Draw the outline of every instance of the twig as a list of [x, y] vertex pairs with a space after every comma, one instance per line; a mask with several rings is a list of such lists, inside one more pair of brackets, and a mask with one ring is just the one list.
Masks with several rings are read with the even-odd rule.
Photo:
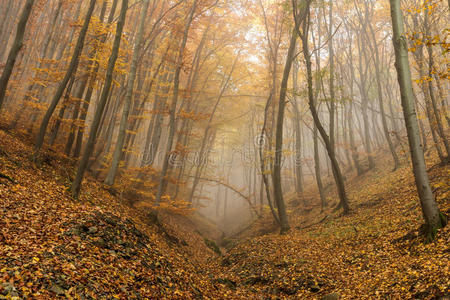
[[[202, 181], [207, 181], [216, 183], [221, 185], [231, 190], [246, 200], [252, 209], [258, 217], [259, 218], [261, 218], [261, 216], [253, 205], [250, 200], [250, 196], [247, 196], [242, 193], [238, 190], [232, 186], [219, 180], [206, 178], [199, 177], [198, 179]], [[189, 176], [187, 177], [196, 178], [193, 176]]]
[[6, 179], [12, 183], [15, 183], [15, 180], [11, 177], [5, 174], [1, 173], [0, 174], [0, 178], [2, 178]]
[[308, 225], [304, 227], [297, 226], [296, 228], [300, 230], [306, 229], [319, 224], [323, 222], [327, 219], [328, 219], [329, 215], [327, 215], [324, 217], [318, 222]]

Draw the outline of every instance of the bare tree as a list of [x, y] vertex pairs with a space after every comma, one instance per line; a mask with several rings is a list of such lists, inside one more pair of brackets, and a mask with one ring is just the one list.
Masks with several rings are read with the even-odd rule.
[[[311, 58], [308, 42], [308, 35], [310, 24], [310, 1], [306, 1], [306, 11], [307, 19], [303, 24], [303, 33], [298, 29], [297, 31], [302, 40], [303, 50], [303, 54], [305, 58], [306, 66], [307, 70], [308, 92], [309, 107], [314, 120], [314, 122], [321, 136], [330, 159], [332, 168], [338, 191], [340, 202], [338, 207], [342, 207], [345, 215], [349, 213], [348, 199], [346, 194], [344, 181], [336, 156], [335, 150], [331, 143], [330, 139], [320, 121], [313, 93], [313, 82]], [[294, 19], [297, 23], [297, 18], [294, 14]]]

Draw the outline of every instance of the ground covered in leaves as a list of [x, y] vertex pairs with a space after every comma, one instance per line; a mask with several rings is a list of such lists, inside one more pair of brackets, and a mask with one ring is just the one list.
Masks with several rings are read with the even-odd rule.
[[[36, 167], [29, 159], [32, 149], [32, 141], [19, 134], [0, 130], [0, 257], [0, 299], [36, 298], [99, 299], [191, 298], [268, 299], [272, 298], [327, 299], [377, 298], [388, 299], [438, 299], [450, 293], [450, 226], [440, 230], [434, 243], [426, 243], [419, 233], [422, 218], [413, 180], [407, 163], [394, 173], [383, 165], [359, 178], [348, 179], [352, 213], [344, 218], [330, 208], [323, 212], [313, 204], [307, 212], [292, 208], [290, 214], [292, 229], [288, 235], [280, 236], [276, 232], [258, 236], [262, 231], [255, 226], [247, 238], [227, 241], [228, 249], [221, 254], [215, 243], [201, 236], [188, 218], [161, 212], [160, 221], [153, 220], [146, 212], [123, 205], [121, 200], [111, 194], [99, 183], [88, 177], [80, 201], [71, 199], [67, 190], [73, 171], [70, 161], [56, 153], [47, 151], [42, 167]], [[429, 158], [431, 179], [442, 211], [450, 213], [449, 187], [450, 166], [436, 166], [436, 161]], [[331, 192], [330, 201], [335, 198]]]

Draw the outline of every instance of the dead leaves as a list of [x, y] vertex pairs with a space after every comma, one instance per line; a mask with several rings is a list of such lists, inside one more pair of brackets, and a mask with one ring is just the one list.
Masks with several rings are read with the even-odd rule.
[[[273, 234], [242, 240], [224, 257], [214, 254], [186, 217], [171, 214], [168, 207], [162, 221], [164, 230], [153, 224], [140, 212], [124, 206], [97, 182], [89, 178], [81, 202], [73, 202], [67, 191], [67, 169], [62, 161], [36, 169], [27, 160], [26, 153], [31, 153], [31, 147], [0, 131], [0, 147], [8, 146], [8, 156], [0, 156], [0, 173], [14, 174], [15, 185], [7, 180], [0, 183], [0, 299], [16, 299], [28, 297], [39, 299], [65, 298], [69, 299], [98, 298], [120, 299], [167, 298], [190, 299], [194, 298], [233, 299], [286, 298], [309, 299], [325, 296], [346, 298], [412, 298], [429, 299], [449, 294], [450, 279], [450, 227], [444, 228], [433, 243], [426, 244], [417, 231], [422, 219], [413, 181], [409, 169], [403, 168], [394, 173], [381, 171], [364, 175], [350, 184], [354, 210], [351, 216], [343, 217], [332, 215], [321, 223], [319, 217], [306, 223], [316, 225], [281, 236]], [[450, 211], [448, 179], [450, 175], [448, 165], [431, 169], [430, 177], [442, 211]], [[300, 226], [306, 217], [292, 210], [291, 220]]]

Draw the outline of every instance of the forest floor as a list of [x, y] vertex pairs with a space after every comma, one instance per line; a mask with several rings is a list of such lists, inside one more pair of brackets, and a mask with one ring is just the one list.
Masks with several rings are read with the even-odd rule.
[[[399, 170], [392, 173], [387, 160], [376, 169], [362, 176], [349, 179], [348, 186], [352, 211], [347, 217], [329, 208], [322, 213], [319, 206], [312, 206], [307, 212], [294, 208], [290, 209], [291, 232], [283, 236], [273, 233], [261, 234], [262, 227], [255, 225], [245, 235], [230, 242], [227, 251], [220, 251], [214, 243], [201, 236], [192, 218], [161, 211], [158, 220], [152, 219], [145, 210], [125, 206], [124, 201], [114, 196], [100, 183], [88, 176], [80, 200], [73, 200], [68, 191], [73, 170], [69, 160], [56, 152], [46, 151], [43, 165], [38, 168], [29, 159], [32, 149], [32, 140], [24, 134], [0, 130], [0, 255], [0, 299], [19, 299], [23, 298], [44, 299], [134, 299], [157, 298], [274, 299], [285, 298], [308, 299], [411, 299], [439, 299], [450, 294], [450, 226], [440, 230], [432, 243], [427, 243], [419, 233], [422, 217], [409, 164], [405, 162]], [[429, 158], [432, 185], [441, 209], [446, 214], [450, 214], [450, 167], [438, 165], [434, 158]]]

